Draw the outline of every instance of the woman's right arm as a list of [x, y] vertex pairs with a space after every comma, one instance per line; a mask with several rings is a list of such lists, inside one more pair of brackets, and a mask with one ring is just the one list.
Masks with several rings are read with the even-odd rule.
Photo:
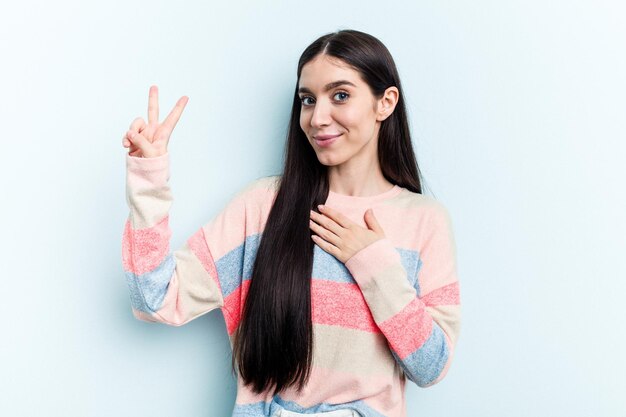
[[189, 99], [185, 96], [181, 97], [163, 123], [159, 123], [158, 90], [156, 86], [150, 86], [147, 123], [141, 118], [136, 118], [122, 139], [123, 146], [129, 149], [126, 159], [127, 176], [126, 195], [130, 212], [124, 228], [122, 246], [122, 262], [130, 292], [132, 310], [136, 318], [147, 321], [179, 326], [216, 308], [223, 307], [227, 324], [232, 321], [229, 312], [232, 308], [232, 297], [225, 297], [223, 290], [240, 287], [242, 272], [235, 269], [217, 272], [223, 262], [213, 258], [213, 254], [231, 250], [228, 244], [240, 245], [245, 238], [246, 222], [244, 199], [238, 195], [217, 217], [199, 229], [176, 251], [170, 252], [169, 210], [172, 202], [172, 197], [169, 185], [169, 156], [166, 145]]
[[170, 174], [169, 155], [166, 144], [187, 102], [187, 98], [182, 96], [162, 124], [158, 123], [158, 92], [156, 86], [151, 86], [149, 95], [148, 124], [141, 118], [135, 119], [122, 139], [123, 146], [130, 149], [126, 157], [127, 177], [127, 200], [130, 211], [123, 233], [122, 256], [123, 266], [130, 291], [132, 311], [137, 319], [179, 326], [216, 308], [222, 308], [229, 336], [234, 332], [240, 319], [241, 307], [247, 291], [255, 258], [266, 216], [271, 206], [276, 185], [275, 177], [258, 178], [234, 195], [220, 213], [194, 233], [180, 249], [170, 253], [169, 209], [173, 200], [168, 182]]
[[127, 202], [130, 212], [124, 228], [122, 244], [122, 262], [130, 292], [132, 310], [135, 317], [141, 320], [179, 326], [199, 316], [224, 305], [224, 300], [214, 261], [204, 234], [204, 226], [192, 235], [180, 249], [170, 253], [170, 238], [172, 234], [169, 224], [169, 211], [172, 201], [171, 189], [168, 183], [169, 175], [169, 153], [153, 158], [142, 158], [126, 155], [127, 176], [126, 189]]
[[222, 308], [228, 334], [232, 335], [239, 322], [243, 301], [247, 292], [265, 218], [272, 204], [276, 177], [262, 177], [254, 180], [234, 195], [221, 211], [189, 237], [184, 245], [175, 251], [170, 253], [169, 210], [173, 200], [169, 184], [169, 153], [156, 158], [139, 158], [126, 155], [127, 173], [127, 200], [130, 212], [124, 229], [122, 247], [122, 261], [130, 293], [131, 305], [134, 316], [140, 320], [180, 326], [216, 308]]

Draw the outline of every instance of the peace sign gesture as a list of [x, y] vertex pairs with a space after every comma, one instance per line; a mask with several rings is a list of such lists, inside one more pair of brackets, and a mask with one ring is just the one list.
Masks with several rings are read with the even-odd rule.
[[128, 131], [123, 138], [123, 146], [129, 148], [129, 155], [139, 157], [148, 158], [161, 156], [167, 153], [167, 145], [172, 132], [178, 121], [189, 99], [187, 96], [182, 96], [166, 118], [160, 125], [158, 121], [159, 116], [158, 93], [158, 89], [156, 85], [152, 85], [149, 91], [148, 118], [147, 125], [143, 118], [139, 117], [132, 122]]

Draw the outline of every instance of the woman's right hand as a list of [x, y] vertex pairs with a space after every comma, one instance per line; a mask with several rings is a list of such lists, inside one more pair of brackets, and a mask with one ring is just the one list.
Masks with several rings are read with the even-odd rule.
[[124, 136], [122, 142], [123, 146], [129, 148], [129, 156], [148, 158], [161, 156], [167, 153], [167, 145], [172, 132], [178, 121], [189, 99], [187, 96], [182, 96], [178, 101], [165, 120], [160, 125], [158, 122], [159, 113], [158, 100], [158, 89], [156, 85], [152, 85], [149, 91], [148, 120], [147, 125], [143, 118], [139, 117], [132, 122], [128, 131]]

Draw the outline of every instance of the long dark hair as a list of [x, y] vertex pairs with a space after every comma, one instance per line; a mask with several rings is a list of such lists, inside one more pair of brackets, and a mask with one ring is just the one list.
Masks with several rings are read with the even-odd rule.
[[301, 390], [309, 379], [312, 361], [313, 339], [310, 291], [314, 246], [309, 225], [310, 211], [326, 201], [329, 189], [327, 167], [320, 163], [299, 123], [301, 103], [297, 90], [303, 66], [319, 54], [323, 54], [340, 59], [358, 71], [378, 100], [389, 86], [398, 87], [399, 95], [394, 112], [381, 122], [378, 141], [378, 156], [383, 175], [389, 182], [421, 194], [421, 176], [413, 150], [403, 95], [399, 77], [393, 58], [387, 49], [377, 38], [359, 31], [346, 29], [321, 36], [305, 49], [298, 62], [297, 79], [286, 142], [283, 171], [275, 199], [267, 220], [258, 249], [240, 323], [234, 334], [232, 369], [238, 368], [241, 379], [257, 394], [273, 387], [274, 394], [291, 385]]

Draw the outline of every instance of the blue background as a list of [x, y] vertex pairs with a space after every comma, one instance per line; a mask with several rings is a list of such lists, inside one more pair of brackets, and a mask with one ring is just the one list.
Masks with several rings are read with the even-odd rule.
[[0, 7], [0, 82], [2, 225], [2, 342], [0, 346], [0, 416], [229, 416], [235, 399], [235, 382], [230, 373], [230, 349], [221, 312], [215, 311], [177, 329], [134, 320], [121, 263], [121, 237], [126, 218], [124, 149], [120, 140], [135, 116], [147, 117], [148, 86], [159, 85], [162, 120], [182, 94], [191, 98], [170, 140], [174, 202], [171, 213], [172, 247], [178, 247], [250, 180], [279, 172], [298, 59], [305, 46], [324, 33], [349, 27], [371, 33], [386, 44], [396, 61], [404, 88], [418, 160], [426, 178], [426, 193], [436, 197], [450, 209], [458, 248], [463, 318], [456, 356], [447, 378], [427, 390], [410, 383], [406, 389], [409, 416], [621, 416], [626, 414], [624, 341], [626, 278], [625, 114], [626, 74], [624, 3], [615, 1], [414, 1], [218, 2], [126, 1], [88, 2], [64, 1], [6, 3]]

